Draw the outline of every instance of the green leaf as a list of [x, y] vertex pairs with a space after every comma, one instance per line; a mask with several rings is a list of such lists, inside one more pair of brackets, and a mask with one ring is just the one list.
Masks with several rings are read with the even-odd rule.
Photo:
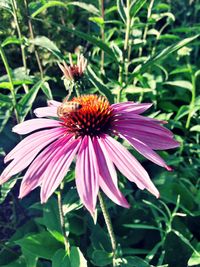
[[9, 95], [5, 95], [0, 93], [0, 102], [7, 103], [12, 103], [11, 97]]
[[116, 58], [114, 53], [110, 47], [104, 42], [100, 39], [99, 39], [95, 37], [91, 35], [93, 34], [88, 34], [81, 32], [80, 31], [66, 28], [66, 32], [67, 31], [74, 34], [82, 39], [83, 39], [93, 44], [94, 45], [95, 45], [105, 52], [110, 57], [115, 61], [117, 62], [117, 58]]
[[0, 115], [1, 117], [2, 115], [2, 119], [0, 125], [0, 133], [3, 131], [8, 121], [12, 115], [13, 109], [13, 108], [11, 105], [8, 109], [8, 106], [5, 111], [1, 108]]
[[69, 2], [68, 5], [74, 5], [79, 7], [85, 10], [98, 16], [100, 16], [99, 10], [93, 5], [92, 4], [81, 2], [76, 1], [72, 2]]
[[124, 267], [150, 267], [150, 266], [147, 262], [142, 259], [138, 257], [137, 257], [127, 256], [129, 257], [124, 257], [123, 259], [123, 263], [119, 266]]
[[117, 8], [120, 16], [124, 23], [126, 23], [126, 12], [125, 11], [126, 7], [124, 5], [123, 0], [117, 0]]
[[[28, 75], [26, 72], [24, 67], [20, 67], [13, 70], [11, 70], [11, 73], [14, 85], [31, 84], [33, 83], [33, 77]], [[0, 88], [6, 88], [10, 89], [11, 88], [10, 83], [8, 77], [8, 75], [4, 75], [0, 77]]]
[[188, 114], [190, 110], [189, 107], [190, 106], [182, 105], [178, 111], [174, 119], [176, 121], [177, 121]]
[[102, 17], [90, 17], [89, 20], [95, 23], [100, 27], [103, 27], [104, 25], [104, 21]]
[[90, 66], [87, 67], [87, 71], [89, 78], [89, 79], [93, 84], [99, 91], [99, 92], [107, 97], [111, 104], [112, 102], [113, 104], [113, 96], [111, 92], [103, 83], [99, 77], [97, 77], [97, 76], [93, 70], [92, 70]]
[[177, 80], [175, 81], [169, 81], [162, 83], [165, 85], [169, 85], [179, 87], [181, 87], [189, 90], [192, 91], [192, 87], [193, 87], [191, 82], [182, 80]]
[[176, 234], [183, 242], [191, 248], [196, 255], [198, 255], [199, 259], [200, 258], [200, 254], [192, 245], [189, 240], [185, 237], [184, 236], [183, 234], [176, 230], [172, 230], [172, 232]]
[[113, 257], [112, 253], [109, 253], [105, 251], [101, 250], [95, 250], [92, 254], [92, 260], [95, 266], [107, 266], [111, 264], [113, 259]]
[[136, 15], [146, 2], [148, 0], [136, 0], [138, 1], [134, 1], [132, 2], [131, 13], [131, 17], [135, 17]]
[[10, 191], [14, 186], [16, 183], [17, 179], [16, 179], [9, 181], [5, 183], [2, 185], [1, 184], [0, 193], [1, 193], [0, 200], [0, 204], [3, 202]]
[[44, 36], [38, 36], [34, 39], [29, 40], [29, 42], [33, 44], [41, 47], [46, 49], [55, 55], [58, 59], [62, 60], [64, 59], [60, 51], [54, 42], [52, 41], [48, 38]]
[[52, 267], [71, 267], [70, 261], [69, 257], [64, 249], [59, 249], [54, 255], [52, 259]]
[[[45, 3], [41, 6], [42, 5], [38, 5], [38, 8], [32, 12], [31, 13], [31, 17], [33, 18], [37, 16], [39, 14], [47, 9], [47, 8], [55, 6], [59, 6], [62, 7], [67, 8], [67, 3], [63, 3], [62, 1], [50, 1], [46, 3]], [[31, 8], [30, 9], [31, 11]]]
[[166, 57], [170, 54], [176, 51], [182, 47], [186, 45], [199, 37], [200, 35], [195, 35], [195, 36], [184, 39], [175, 44], [172, 45], [164, 49], [159, 53], [158, 53], [154, 56], [153, 57], [148, 59], [143, 65], [137, 68], [136, 72], [144, 72], [148, 67], [153, 65], [154, 64], [158, 61]]
[[26, 116], [31, 109], [32, 107], [32, 105], [36, 97], [38, 92], [41, 87], [41, 85], [45, 82], [40, 80], [32, 87], [30, 91], [21, 98], [17, 105], [18, 111], [19, 111], [20, 119], [23, 121]]
[[19, 46], [22, 42], [19, 40], [20, 39], [15, 36], [10, 36], [8, 37], [2, 42], [1, 46], [4, 47], [7, 45], [12, 44], [19, 44]]
[[26, 267], [31, 267], [36, 266], [38, 259], [37, 255], [35, 255], [30, 251], [22, 248], [22, 253], [25, 259], [26, 263]]
[[12, 9], [11, 0], [0, 0], [0, 9], [4, 9], [10, 12], [11, 13], [12, 13]]
[[54, 238], [52, 236], [49, 232], [45, 231], [44, 231], [37, 234], [29, 234], [21, 239], [14, 242], [18, 245], [22, 247], [21, 248], [26, 250], [31, 251], [32, 254], [36, 255], [45, 259], [51, 260], [53, 256], [57, 250], [63, 247], [62, 243], [59, 242]]
[[[195, 266], [200, 265], [200, 255], [198, 253], [194, 252], [190, 258], [188, 262], [188, 266]], [[198, 242], [197, 249], [200, 253], [200, 243], [199, 244]]]
[[10, 263], [5, 265], [1, 265], [1, 267], [25, 267], [26, 266], [27, 267], [26, 263], [23, 257], [22, 256], [20, 257], [15, 261], [10, 262]]
[[53, 99], [53, 96], [48, 82], [44, 82], [41, 86], [41, 88], [43, 92], [47, 97], [49, 100]]
[[193, 131], [200, 132], [200, 125], [196, 125], [192, 127], [191, 126], [190, 131]]
[[78, 247], [73, 247], [75, 246], [71, 247], [70, 252], [70, 257], [69, 255], [70, 259], [71, 267], [87, 267], [87, 262], [82, 253]]
[[43, 206], [43, 218], [44, 224], [50, 232], [51, 231], [56, 231], [60, 233], [62, 233], [61, 227], [60, 224], [60, 220], [59, 213], [58, 204], [55, 198], [50, 198], [48, 202]]
[[65, 195], [64, 199], [63, 200], [63, 209], [64, 215], [65, 215], [70, 212], [74, 210], [77, 210], [81, 208], [82, 206], [82, 204], [79, 197], [78, 198], [77, 190], [75, 189], [70, 189]]
[[131, 94], [142, 93], [152, 92], [153, 90], [150, 88], [146, 88], [138, 87], [133, 85], [129, 85], [125, 88], [122, 89], [127, 93]]
[[162, 230], [157, 227], [151, 225], [141, 224], [124, 224], [123, 226], [128, 228], [135, 229], [143, 229], [152, 230], [156, 230], [160, 231]]

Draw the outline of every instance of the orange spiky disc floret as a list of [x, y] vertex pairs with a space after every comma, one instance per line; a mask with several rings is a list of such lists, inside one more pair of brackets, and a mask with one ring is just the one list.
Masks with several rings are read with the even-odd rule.
[[80, 103], [81, 107], [79, 110], [75, 111], [69, 112], [65, 118], [61, 118], [68, 129], [69, 132], [73, 133], [77, 136], [82, 136], [87, 135], [94, 136], [98, 136], [102, 133], [105, 133], [109, 131], [109, 128], [112, 117], [112, 109], [108, 101], [105, 97], [94, 95], [84, 95], [79, 97], [74, 97], [70, 102]]

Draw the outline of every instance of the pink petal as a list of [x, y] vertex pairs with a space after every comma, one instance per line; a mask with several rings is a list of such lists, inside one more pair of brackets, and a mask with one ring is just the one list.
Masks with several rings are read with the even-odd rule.
[[50, 107], [44, 107], [35, 109], [34, 112], [37, 117], [58, 117], [57, 112], [57, 107], [53, 106], [48, 106]]
[[180, 143], [168, 136], [162, 135], [157, 134], [148, 132], [140, 131], [140, 129], [139, 129], [132, 131], [125, 129], [120, 128], [120, 133], [124, 135], [125, 137], [134, 138], [139, 140], [147, 145], [151, 148], [155, 150], [162, 150], [174, 148], [180, 146]]
[[119, 130], [121, 126], [121, 128], [126, 129], [130, 131], [134, 131], [136, 129], [146, 132], [155, 133], [155, 134], [164, 135], [169, 137], [173, 137], [173, 133], [169, 130], [158, 124], [154, 122], [140, 120], [136, 119], [133, 119], [131, 120], [117, 121], [113, 121], [112, 126], [115, 130]]
[[99, 173], [97, 161], [96, 156], [92, 142], [90, 136], [85, 136], [82, 141], [82, 143], [77, 157], [76, 170], [75, 169], [76, 175], [76, 182], [77, 190], [81, 199], [81, 200], [85, 206], [90, 212], [92, 214], [94, 213], [96, 205], [98, 191], [99, 189]]
[[147, 188], [146, 189], [157, 197], [159, 197], [159, 193], [158, 191], [150, 179], [148, 174], [138, 161], [132, 156], [128, 150], [124, 148], [121, 144], [111, 137], [107, 135], [105, 135], [103, 139], [102, 137], [102, 142], [103, 142], [108, 152], [111, 159], [119, 170], [125, 176], [131, 181], [135, 183], [141, 189]]
[[72, 162], [79, 148], [81, 143], [81, 139], [79, 137], [78, 139], [70, 140], [66, 143], [63, 147], [52, 159], [44, 174], [44, 176], [42, 180], [41, 191], [41, 202], [43, 203], [47, 201], [48, 199], [53, 193], [57, 188], [67, 173]]
[[134, 133], [142, 132], [142, 133], [147, 135], [150, 134], [154, 135], [155, 134], [156, 136], [160, 136], [168, 138], [173, 139], [173, 134], [171, 132], [169, 133], [165, 131], [162, 129], [156, 128], [145, 126], [138, 124], [131, 124], [127, 125], [123, 123], [118, 123], [118, 125], [114, 126], [113, 125], [113, 129], [118, 131], [119, 132], [124, 131], [128, 132], [132, 135], [134, 136]]
[[145, 157], [147, 158], [156, 164], [162, 167], [164, 167], [168, 170], [171, 171], [172, 169], [168, 166], [167, 165], [163, 159], [155, 152], [149, 147], [145, 144], [138, 140], [134, 138], [124, 137], [122, 134], [121, 137], [128, 141], [137, 151]]
[[43, 128], [60, 127], [62, 127], [61, 126], [60, 122], [56, 120], [46, 119], [32, 119], [23, 122], [13, 127], [12, 131], [19, 134], [26, 134], [39, 129]]
[[37, 156], [28, 169], [22, 181], [20, 188], [19, 198], [22, 198], [35, 188], [41, 184], [45, 172], [53, 157], [61, 150], [63, 146], [72, 136], [73, 135], [63, 136], [62, 138], [57, 140], [51, 144], [46, 148]]
[[111, 106], [114, 110], [114, 113], [119, 114], [117, 113], [122, 113], [133, 112], [135, 114], [139, 114], [144, 112], [152, 106], [152, 103], [144, 103], [140, 104], [142, 103], [126, 102], [122, 102], [124, 103], [119, 103], [111, 105]]
[[118, 114], [116, 113], [114, 117], [114, 121], [128, 121], [126, 122], [131, 121], [142, 120], [144, 122], [151, 122], [159, 124], [165, 124], [168, 122], [160, 120], [148, 117], [145, 117], [141, 115], [137, 114], [136, 114], [133, 112], [125, 112], [122, 114]]
[[[18, 158], [22, 157], [24, 153], [27, 153], [38, 146], [41, 146], [41, 149], [49, 143], [50, 143], [55, 139], [58, 138], [64, 134], [65, 134], [65, 129], [63, 128], [54, 128], [56, 129], [44, 130], [40, 131], [32, 134], [23, 139], [14, 149], [10, 151], [4, 159], [4, 161], [5, 163], [11, 160], [11, 159]], [[43, 144], [44, 140], [46, 142], [44, 146]]]
[[48, 100], [47, 102], [48, 106], [52, 107], [52, 106], [57, 108], [58, 107], [63, 103], [61, 102], [60, 102], [53, 100]]
[[117, 184], [117, 176], [115, 168], [104, 145], [100, 138], [93, 138], [93, 143], [95, 151], [97, 158], [97, 162], [99, 170], [100, 179], [99, 180], [99, 184], [101, 188], [108, 197], [114, 202], [119, 205], [124, 207], [129, 208], [130, 206], [120, 191]]
[[[39, 152], [47, 145], [56, 139], [61, 136], [61, 134], [57, 132], [51, 132], [51, 134], [41, 135], [40, 139], [33, 142], [17, 151], [14, 155], [15, 159], [7, 166], [1, 175], [1, 179], [0, 184], [2, 184], [8, 180], [9, 178], [25, 169], [32, 161]], [[41, 131], [44, 132], [46, 131]]]

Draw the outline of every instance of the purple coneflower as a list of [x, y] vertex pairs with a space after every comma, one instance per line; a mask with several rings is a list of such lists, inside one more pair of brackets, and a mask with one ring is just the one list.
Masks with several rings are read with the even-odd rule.
[[14, 175], [29, 167], [24, 176], [21, 184], [19, 197], [22, 198], [39, 185], [42, 189], [40, 194], [42, 203], [46, 202], [59, 185], [67, 173], [72, 162], [76, 156], [75, 180], [78, 193], [83, 204], [92, 214], [95, 209], [99, 188], [115, 203], [124, 207], [129, 207], [128, 203], [118, 188], [117, 177], [115, 166], [129, 180], [134, 183], [141, 189], [146, 189], [158, 198], [159, 192], [151, 181], [147, 172], [130, 152], [119, 143], [114, 137], [114, 135], [119, 136], [132, 145], [134, 149], [153, 162], [171, 171], [171, 169], [159, 155], [154, 150], [175, 148], [180, 144], [174, 140], [172, 132], [162, 126], [165, 122], [139, 115], [150, 108], [152, 104], [142, 103], [127, 102], [110, 105], [108, 101], [105, 97], [94, 95], [84, 95], [73, 99], [71, 101], [62, 103], [55, 101], [49, 101], [49, 106], [35, 109], [35, 113], [38, 118], [28, 120], [17, 125], [12, 130], [19, 134], [28, 134], [34, 131], [39, 130], [24, 138], [5, 158], [5, 162], [12, 161], [3, 172], [1, 176], [1, 184], [5, 182]]
[[82, 54], [78, 54], [77, 59], [77, 64], [74, 64], [72, 60], [71, 54], [69, 54], [69, 56], [70, 66], [67, 65], [65, 61], [63, 61], [63, 65], [59, 63], [60, 64], [58, 64], [63, 73], [65, 77], [68, 81], [76, 81], [80, 79], [82, 77], [85, 70], [87, 66], [87, 61]]

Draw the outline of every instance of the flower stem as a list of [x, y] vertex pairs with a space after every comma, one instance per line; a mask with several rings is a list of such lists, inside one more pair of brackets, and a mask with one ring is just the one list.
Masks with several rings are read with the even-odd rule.
[[192, 86], [192, 96], [189, 108], [189, 111], [186, 123], [186, 128], [187, 130], [190, 126], [190, 122], [192, 117], [192, 114], [194, 110], [195, 105], [196, 93], [196, 81], [195, 76], [192, 70], [192, 68], [189, 62], [188, 63], [188, 68], [190, 72], [191, 76]]
[[130, 48], [129, 44], [130, 30], [131, 25], [130, 8], [130, 0], [127, 0], [126, 3], [126, 18], [127, 16], [126, 25], [125, 39], [124, 44], [124, 64], [125, 76], [126, 84], [128, 81], [128, 72], [130, 57]]
[[64, 240], [65, 249], [68, 255], [69, 255], [70, 250], [70, 246], [66, 232], [65, 224], [64, 215], [62, 204], [62, 192], [64, 185], [65, 184], [61, 183], [60, 187], [60, 191], [59, 189], [57, 196], [58, 205], [60, 220], [61, 228]]
[[[17, 15], [17, 2], [15, 0], [11, 0], [13, 12], [14, 21], [16, 26], [17, 31], [20, 41], [21, 43], [22, 41], [22, 36], [18, 20]], [[24, 44], [19, 45], [21, 46], [21, 50], [22, 58], [23, 65], [25, 69], [25, 73], [27, 74], [27, 64], [26, 59], [25, 48]]]
[[[147, 36], [148, 28], [148, 24], [149, 26], [148, 22], [150, 18], [152, 11], [153, 6], [154, 4], [154, 0], [151, 0], [148, 7], [147, 14], [147, 20], [143, 34], [142, 40], [145, 41]], [[142, 46], [139, 51], [139, 56], [137, 57], [141, 57], [143, 52], [143, 46]]]
[[[31, 18], [29, 13], [28, 2], [27, 0], [24, 0], [24, 3], [26, 11], [28, 22], [29, 31], [31, 39], [32, 39], [36, 38], [34, 36], [34, 34]], [[35, 46], [34, 44], [33, 47], [36, 59], [40, 73], [41, 79], [43, 79], [43, 70], [42, 65], [40, 60], [39, 55]]]
[[4, 65], [7, 73], [10, 84], [10, 90], [12, 97], [12, 102], [16, 118], [17, 122], [19, 123], [20, 121], [17, 108], [17, 104], [15, 92], [14, 88], [14, 84], [12, 78], [12, 74], [9, 66], [8, 63], [5, 53], [1, 45], [0, 46], [0, 54]]
[[113, 266], [116, 266], [115, 262], [116, 254], [116, 249], [117, 245], [113, 229], [110, 217], [107, 209], [106, 204], [103, 198], [103, 197], [99, 191], [98, 197], [99, 197], [100, 206], [103, 214], [103, 215], [107, 228], [109, 236], [110, 236], [111, 243], [113, 254]]
[[128, 48], [129, 42], [130, 26], [130, 0], [125, 1], [127, 2], [126, 11], [127, 15], [126, 13], [127, 16], [126, 27], [125, 39], [124, 46], [124, 50], [125, 52]]
[[[101, 17], [104, 23], [104, 1], [105, 0], [99, 0], [99, 7], [101, 15]], [[105, 51], [101, 50], [101, 73], [104, 74], [104, 52]], [[105, 29], [104, 28], [104, 24], [101, 26], [101, 38], [103, 42], [105, 38], [105, 32], [104, 34]]]

